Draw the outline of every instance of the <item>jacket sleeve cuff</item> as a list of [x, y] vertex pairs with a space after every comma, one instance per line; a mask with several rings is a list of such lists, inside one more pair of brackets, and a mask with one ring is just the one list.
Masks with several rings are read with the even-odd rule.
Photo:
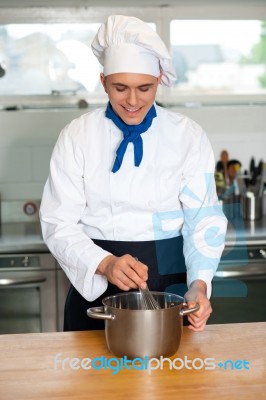
[[210, 299], [212, 290], [212, 284], [211, 284], [213, 277], [214, 274], [212, 269], [207, 269], [203, 270], [199, 270], [196, 274], [190, 275], [188, 272], [187, 277], [187, 283], [188, 289], [194, 280], [201, 280], [205, 282], [207, 286], [207, 298]]

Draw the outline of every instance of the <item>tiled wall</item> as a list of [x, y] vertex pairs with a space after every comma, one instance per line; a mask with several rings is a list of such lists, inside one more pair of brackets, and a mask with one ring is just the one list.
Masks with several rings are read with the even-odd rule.
[[[61, 129], [74, 118], [85, 112], [84, 110], [59, 110], [39, 111], [0, 111], [0, 191], [2, 200], [21, 200], [40, 199], [42, 194], [43, 186], [48, 174], [50, 154]], [[213, 146], [216, 159], [218, 160], [220, 152], [225, 148], [229, 151], [229, 156], [240, 160], [243, 164], [244, 168], [248, 168], [250, 156], [255, 156], [257, 161], [263, 157], [266, 162], [266, 107], [221, 108], [209, 107], [204, 108], [178, 109], [178, 111], [189, 116], [202, 125], [207, 132]]]
[[43, 186], [48, 174], [49, 165], [49, 161], [53, 147], [61, 129], [81, 112], [59, 111], [10, 111], [8, 112], [0, 112], [0, 191], [2, 200], [32, 199], [40, 199], [42, 194]]
[[200, 124], [207, 133], [212, 144], [216, 160], [219, 159], [221, 151], [225, 148], [229, 153], [229, 158], [241, 161], [243, 169], [249, 169], [249, 165], [251, 157], [255, 157], [256, 165], [262, 158], [266, 163], [266, 106], [262, 106], [222, 107], [209, 107], [179, 110], [192, 118]]

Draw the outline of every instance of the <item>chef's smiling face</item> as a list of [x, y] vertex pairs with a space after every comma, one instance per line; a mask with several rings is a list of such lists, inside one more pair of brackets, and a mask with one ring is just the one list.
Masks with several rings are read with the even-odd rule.
[[105, 90], [108, 95], [110, 102], [115, 113], [128, 125], [136, 125], [142, 122], [155, 100], [158, 85], [160, 81], [160, 77], [155, 77], [151, 75], [132, 73], [118, 73], [105, 76], [101, 73], [101, 81]]

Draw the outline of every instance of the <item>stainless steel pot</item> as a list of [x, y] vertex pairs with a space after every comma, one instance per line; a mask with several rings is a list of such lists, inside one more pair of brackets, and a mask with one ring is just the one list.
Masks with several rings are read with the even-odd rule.
[[141, 296], [139, 292], [130, 292], [128, 293], [120, 293], [116, 295], [107, 297], [102, 300], [104, 306], [91, 308], [87, 310], [87, 315], [92, 318], [101, 319], [105, 319], [105, 333], [107, 345], [110, 352], [119, 357], [127, 356], [130, 359], [141, 357], [159, 357], [161, 356], [168, 357], [174, 354], [178, 349], [181, 339], [183, 323], [183, 316], [194, 312], [199, 309], [199, 304], [189, 310], [183, 298], [175, 294], [160, 292], [151, 292], [154, 297], [159, 304], [161, 309], [157, 310], [145, 310], [141, 309]]

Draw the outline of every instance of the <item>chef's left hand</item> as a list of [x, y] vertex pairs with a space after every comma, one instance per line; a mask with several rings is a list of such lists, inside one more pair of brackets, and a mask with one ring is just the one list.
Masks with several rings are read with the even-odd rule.
[[211, 314], [212, 310], [210, 302], [207, 297], [206, 292], [207, 294], [207, 286], [205, 282], [201, 280], [194, 280], [191, 285], [189, 289], [184, 296], [186, 301], [189, 308], [194, 307], [197, 302], [200, 306], [199, 310], [187, 316], [188, 320], [191, 324], [187, 327], [193, 331], [203, 331], [205, 327], [207, 321]]

